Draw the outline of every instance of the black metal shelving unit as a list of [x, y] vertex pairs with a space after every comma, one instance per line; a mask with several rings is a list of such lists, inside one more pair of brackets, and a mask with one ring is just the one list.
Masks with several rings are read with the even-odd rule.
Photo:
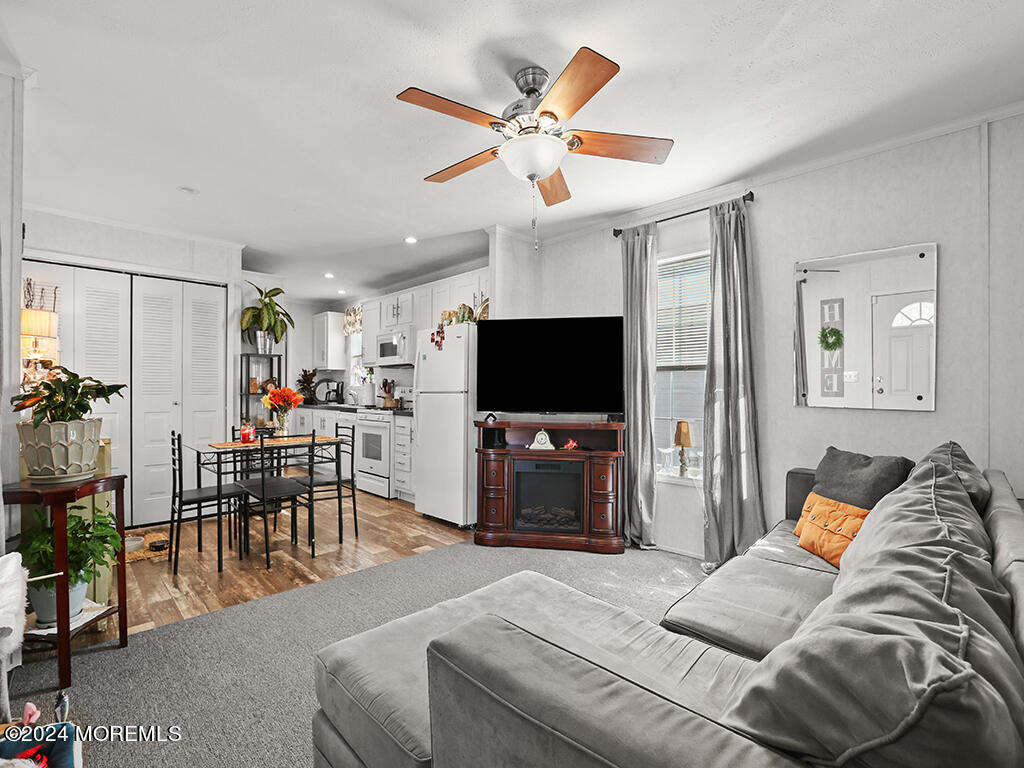
[[[239, 397], [240, 395], [240, 413], [242, 421], [251, 421], [251, 402], [254, 397], [262, 397], [265, 393], [261, 391], [253, 393], [249, 391], [249, 381], [253, 376], [254, 369], [261, 371], [255, 375], [261, 382], [269, 377], [275, 378], [280, 386], [284, 386], [283, 377], [283, 355], [279, 353], [262, 354], [258, 353], [241, 353]], [[255, 361], [266, 361], [266, 363], [258, 362], [254, 365]], [[264, 376], [263, 370], [267, 371]]]

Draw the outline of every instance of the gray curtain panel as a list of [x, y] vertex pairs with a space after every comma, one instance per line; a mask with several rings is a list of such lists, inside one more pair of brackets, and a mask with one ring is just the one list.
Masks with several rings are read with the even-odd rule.
[[752, 365], [750, 321], [751, 301], [748, 282], [748, 263], [751, 257], [746, 205], [741, 198], [710, 207], [712, 304], [704, 411], [704, 443], [705, 571], [710, 571], [745, 549], [765, 532], [758, 458], [756, 411]]
[[795, 292], [794, 350], [795, 360], [794, 377], [795, 381], [794, 404], [799, 407], [806, 407], [808, 386], [807, 379], [807, 363], [804, 333], [803, 288], [807, 281], [805, 277], [796, 281]]
[[652, 223], [624, 230], [620, 236], [623, 260], [624, 314], [625, 418], [624, 505], [624, 534], [629, 544], [646, 548], [654, 546], [653, 530], [656, 484], [656, 457], [654, 431], [656, 310], [656, 247], [657, 225]]

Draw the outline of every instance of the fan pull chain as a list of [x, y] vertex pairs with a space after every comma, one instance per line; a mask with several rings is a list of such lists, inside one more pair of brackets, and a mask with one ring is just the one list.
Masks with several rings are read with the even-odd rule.
[[534, 239], [535, 252], [539, 252], [538, 225], [537, 185], [535, 181], [531, 179], [533, 215], [531, 223]]

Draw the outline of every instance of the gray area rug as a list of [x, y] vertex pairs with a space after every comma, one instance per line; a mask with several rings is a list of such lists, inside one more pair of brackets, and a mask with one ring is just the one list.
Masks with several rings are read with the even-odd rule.
[[[332, 642], [465, 593], [524, 569], [538, 571], [614, 604], [624, 606], [657, 623], [669, 605], [702, 578], [698, 560], [663, 552], [631, 550], [620, 556], [520, 548], [489, 548], [461, 543], [132, 635], [127, 649], [119, 650], [114, 643], [80, 651], [74, 655], [71, 719], [81, 725], [125, 725], [180, 727], [180, 741], [160, 743], [86, 743], [85, 765], [109, 768], [146, 765], [152, 768], [206, 766], [308, 766], [312, 764], [310, 721], [315, 708], [312, 654]], [[13, 711], [20, 711], [26, 699], [34, 700], [49, 721], [57, 673], [55, 659], [16, 669], [11, 683]]]

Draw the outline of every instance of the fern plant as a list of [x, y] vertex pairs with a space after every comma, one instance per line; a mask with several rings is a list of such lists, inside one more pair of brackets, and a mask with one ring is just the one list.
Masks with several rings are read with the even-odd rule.
[[294, 328], [294, 321], [288, 312], [276, 303], [275, 298], [283, 294], [283, 288], [273, 288], [264, 290], [250, 281], [246, 281], [258, 292], [258, 300], [256, 305], [246, 307], [241, 311], [240, 322], [242, 334], [250, 343], [255, 343], [257, 331], [267, 332], [273, 335], [276, 343], [280, 343], [284, 337], [288, 327]]

